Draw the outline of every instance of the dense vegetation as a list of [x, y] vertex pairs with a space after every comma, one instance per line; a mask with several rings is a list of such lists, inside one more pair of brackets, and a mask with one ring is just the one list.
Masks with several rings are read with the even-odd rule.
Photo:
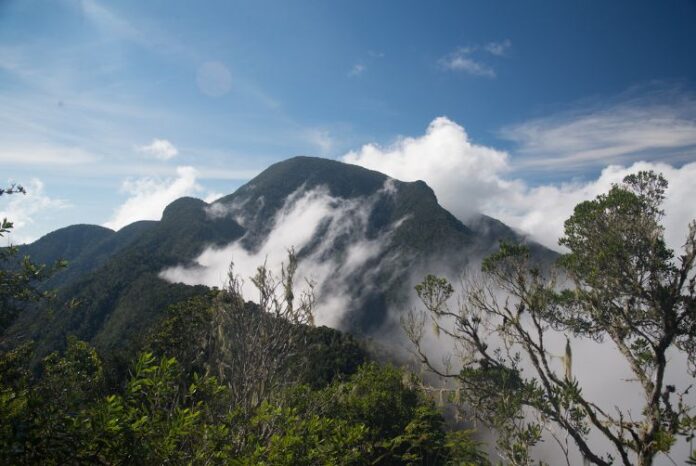
[[[89, 343], [68, 335], [63, 351], [56, 351], [36, 362], [37, 355], [34, 343], [26, 342], [0, 354], [0, 461], [4, 464], [240, 464], [480, 464], [486, 461], [475, 442], [465, 433], [447, 433], [443, 417], [433, 402], [416, 389], [415, 379], [397, 368], [370, 363], [363, 347], [346, 333], [312, 326], [312, 293], [295, 298], [291, 291], [297, 260], [292, 252], [278, 278], [263, 266], [252, 279], [262, 298], [258, 304], [243, 301], [238, 279], [231, 270], [227, 288], [198, 294], [176, 304], [144, 336], [130, 340], [138, 356], [129, 364], [124, 362], [122, 353], [108, 354], [105, 360]], [[49, 277], [34, 273], [35, 280], [15, 280], [28, 270], [2, 274], [2, 285], [14, 307], [0, 310], [8, 322], [31, 300], [51, 298], [36, 289], [35, 281]], [[3, 270], [16, 270], [16, 248], [5, 251]], [[5, 233], [12, 225], [3, 221]]]
[[71, 338], [64, 355], [53, 354], [43, 360], [40, 374], [31, 374], [24, 368], [30, 348], [25, 346], [4, 354], [0, 366], [0, 455], [4, 464], [324, 464], [479, 464], [484, 461], [475, 444], [466, 436], [446, 433], [442, 417], [431, 401], [412, 388], [399, 370], [370, 363], [362, 365], [355, 373], [336, 378], [329, 384], [316, 388], [300, 383], [293, 384], [259, 403], [250, 413], [244, 413], [233, 403], [230, 388], [214, 377], [188, 372], [175, 359], [146, 352], [140, 355], [122, 386], [115, 390], [106, 389], [105, 367], [96, 352], [85, 343]]

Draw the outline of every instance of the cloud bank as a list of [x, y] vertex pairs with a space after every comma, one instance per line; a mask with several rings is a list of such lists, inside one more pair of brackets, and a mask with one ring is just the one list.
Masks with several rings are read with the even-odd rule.
[[[532, 186], [522, 180], [509, 177], [513, 166], [510, 155], [503, 151], [473, 143], [462, 126], [444, 117], [440, 117], [431, 122], [423, 136], [402, 138], [385, 147], [374, 144], [368, 144], [343, 156], [343, 161], [383, 172], [392, 177], [406, 181], [423, 180], [433, 188], [441, 204], [465, 222], [480, 212], [499, 219], [509, 225], [529, 234], [545, 246], [559, 250], [557, 240], [563, 235], [563, 223], [572, 213], [574, 207], [581, 201], [591, 199], [609, 189], [612, 183], [619, 183], [625, 175], [641, 170], [653, 170], [663, 173], [670, 184], [665, 205], [665, 222], [668, 244], [674, 248], [680, 248], [690, 219], [696, 218], [696, 206], [692, 203], [696, 196], [696, 186], [692, 181], [696, 175], [696, 161], [678, 167], [655, 161], [634, 162], [629, 165], [611, 165], [604, 168], [596, 179], [590, 180]], [[689, 143], [692, 137], [684, 134], [680, 144]], [[539, 141], [545, 140], [540, 131]]]

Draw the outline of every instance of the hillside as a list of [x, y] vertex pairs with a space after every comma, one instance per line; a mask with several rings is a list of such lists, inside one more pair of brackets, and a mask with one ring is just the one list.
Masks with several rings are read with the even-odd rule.
[[[160, 221], [137, 222], [116, 232], [98, 226], [78, 225], [58, 230], [21, 249], [36, 261], [49, 261], [61, 256], [71, 262], [68, 268], [55, 276], [47, 285], [60, 289], [54, 302], [29, 310], [4, 337], [5, 345], [28, 338], [37, 340], [44, 353], [63, 345], [66, 335], [74, 334], [102, 349], [121, 350], [158, 320], [168, 305], [204, 292], [206, 288], [194, 285], [221, 285], [206, 277], [223, 278], [230, 259], [237, 261], [236, 253], [259, 265], [277, 249], [296, 248], [305, 275], [317, 281], [318, 306], [324, 320], [333, 326], [366, 335], [387, 331], [397, 322], [389, 315], [407, 307], [413, 284], [427, 272], [452, 274], [493, 251], [501, 239], [521, 239], [515, 232], [494, 219], [483, 217], [469, 227], [440, 206], [432, 189], [422, 182], [402, 182], [375, 171], [326, 159], [297, 157], [273, 165], [233, 193], [209, 205], [199, 199], [183, 198], [171, 203], [164, 211]], [[223, 267], [220, 271], [203, 260], [222, 251], [229, 255], [216, 257]], [[291, 223], [296, 216], [318, 212], [300, 226]], [[179, 268], [185, 278], [175, 279], [163, 272]], [[549, 254], [542, 247], [534, 246], [538, 255]]]

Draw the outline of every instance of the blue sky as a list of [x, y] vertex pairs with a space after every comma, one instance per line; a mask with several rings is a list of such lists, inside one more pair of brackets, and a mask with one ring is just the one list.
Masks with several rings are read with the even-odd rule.
[[[401, 1], [397, 2], [353, 1], [226, 1], [222, 2], [65, 0], [61, 1], [0, 0], [0, 162], [2, 181], [20, 181], [33, 191], [26, 199], [0, 199], [0, 212], [17, 220], [16, 241], [30, 239], [71, 223], [103, 223], [116, 228], [133, 219], [158, 217], [163, 204], [184, 193], [210, 199], [228, 193], [273, 162], [301, 154], [349, 160], [406, 178], [415, 178], [427, 159], [432, 173], [452, 163], [459, 180], [424, 176], [456, 214], [458, 196], [475, 196], [471, 189], [458, 192], [454, 184], [473, 186], [499, 203], [473, 202], [474, 206], [535, 234], [530, 207], [543, 188], [574, 192], [567, 203], [608, 183], [606, 167], [615, 164], [627, 168], [640, 161], [675, 169], [675, 183], [686, 182], [685, 167], [696, 160], [696, 5], [693, 0], [641, 1]], [[385, 160], [395, 151], [413, 170], [391, 170]], [[458, 160], [437, 160], [444, 143]], [[504, 206], [521, 196], [512, 212]], [[434, 125], [437, 117], [447, 117], [446, 124]], [[432, 140], [424, 143], [430, 127]]]

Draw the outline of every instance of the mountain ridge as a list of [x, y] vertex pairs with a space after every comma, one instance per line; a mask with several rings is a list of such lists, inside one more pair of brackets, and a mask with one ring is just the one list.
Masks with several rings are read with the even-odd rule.
[[[36, 339], [47, 351], [60, 346], [66, 335], [73, 333], [103, 349], [123, 349], [164, 314], [168, 305], [207, 290], [194, 280], [187, 284], [161, 280], [163, 271], [178, 266], [194, 274], [205, 269], [204, 253], [215, 254], [233, 245], [236, 252], [263, 260], [262, 255], [269, 242], [286, 239], [277, 233], [290, 216], [314, 210], [323, 213], [301, 228], [309, 229], [301, 244], [286, 244], [297, 248], [299, 260], [329, 276], [319, 284], [319, 306], [340, 308], [341, 316], [332, 325], [360, 334], [371, 335], [395, 325], [390, 313], [407, 305], [415, 275], [425, 271], [441, 273], [458, 269], [494, 251], [501, 239], [527, 240], [500, 222], [484, 215], [471, 228], [440, 206], [432, 189], [424, 181], [402, 182], [378, 172], [332, 160], [309, 157], [296, 157], [274, 164], [234, 192], [210, 204], [189, 196], [172, 201], [164, 210], [160, 220], [135, 222], [115, 232], [98, 226], [77, 225], [58, 230], [21, 249], [37, 260], [48, 256], [36, 252], [49, 249], [62, 237], [77, 232], [76, 247], [55, 245], [55, 250], [67, 252], [72, 264], [48, 283], [59, 289], [56, 302], [31, 309], [10, 330], [3, 340]], [[548, 250], [531, 243], [537, 254], [549, 254]]]

